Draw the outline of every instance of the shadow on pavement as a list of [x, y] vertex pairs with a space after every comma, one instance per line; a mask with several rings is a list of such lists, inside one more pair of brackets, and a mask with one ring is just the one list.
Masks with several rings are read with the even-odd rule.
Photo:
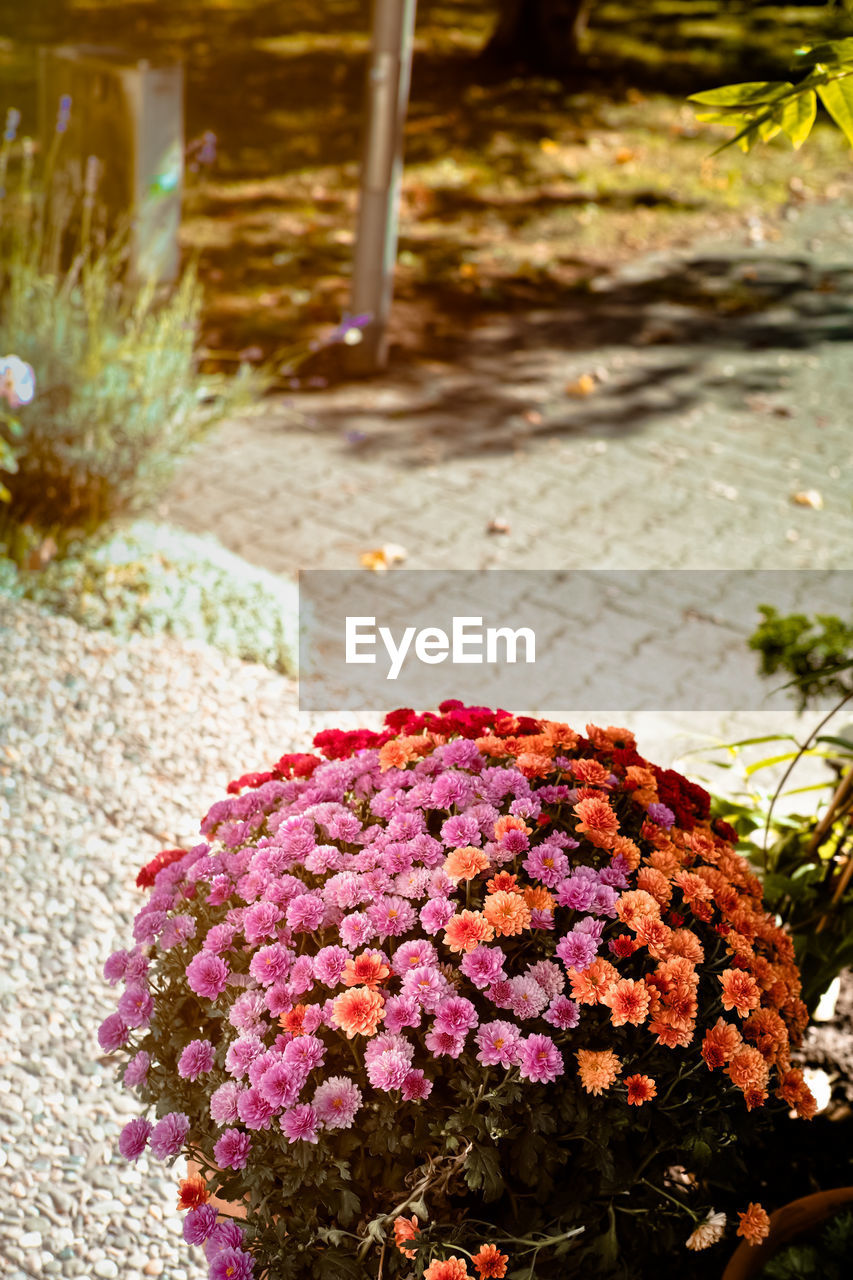
[[[781, 389], [778, 353], [811, 350], [827, 344], [853, 343], [853, 265], [817, 265], [804, 256], [737, 254], [689, 258], [656, 270], [642, 263], [643, 277], [599, 278], [552, 309], [488, 318], [464, 338], [455, 337], [446, 365], [399, 363], [379, 382], [352, 383], [304, 399], [315, 433], [341, 433], [343, 449], [362, 455], [387, 453], [410, 465], [512, 450], [539, 437], [623, 436], [640, 431], [649, 418], [684, 413], [711, 398], [724, 409], [744, 408], [791, 418], [793, 409], [764, 398]], [[719, 357], [728, 353], [739, 363], [721, 371]]]

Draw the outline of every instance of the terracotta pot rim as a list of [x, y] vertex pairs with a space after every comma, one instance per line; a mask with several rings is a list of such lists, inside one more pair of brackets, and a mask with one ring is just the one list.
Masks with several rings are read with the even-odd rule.
[[792, 1240], [808, 1231], [829, 1217], [837, 1210], [853, 1202], [853, 1185], [814, 1193], [791, 1202], [770, 1214], [770, 1235], [760, 1246], [750, 1246], [744, 1241], [733, 1254], [722, 1276], [722, 1280], [749, 1280], [757, 1275], [775, 1254]]

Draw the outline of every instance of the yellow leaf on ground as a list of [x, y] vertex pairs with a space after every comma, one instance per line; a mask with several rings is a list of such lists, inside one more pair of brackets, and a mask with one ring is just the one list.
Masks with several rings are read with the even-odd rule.
[[590, 395], [595, 389], [596, 385], [596, 381], [593, 375], [585, 373], [572, 382], [565, 385], [565, 394], [577, 397], [584, 397]]
[[362, 567], [374, 572], [384, 572], [395, 564], [404, 562], [407, 557], [406, 549], [397, 544], [387, 544], [382, 547], [369, 550], [360, 554], [359, 561]]
[[793, 494], [791, 499], [794, 504], [807, 507], [817, 510], [823, 509], [823, 498], [820, 492], [814, 489], [799, 491]]

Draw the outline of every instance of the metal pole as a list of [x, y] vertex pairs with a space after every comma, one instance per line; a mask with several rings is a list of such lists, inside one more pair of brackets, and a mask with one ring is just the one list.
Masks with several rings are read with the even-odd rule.
[[370, 374], [385, 367], [388, 355], [387, 326], [390, 312], [397, 241], [399, 196], [402, 172], [403, 136], [409, 93], [416, 0], [374, 0], [371, 60], [368, 79], [367, 129], [362, 170], [357, 235], [354, 258], [351, 303], [352, 315], [369, 314], [371, 318], [362, 331], [362, 342], [346, 348], [347, 371], [352, 374]]

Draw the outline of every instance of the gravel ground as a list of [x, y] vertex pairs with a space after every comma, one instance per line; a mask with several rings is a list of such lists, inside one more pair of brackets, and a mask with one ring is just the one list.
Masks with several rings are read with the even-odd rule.
[[100, 977], [104, 959], [127, 942], [132, 918], [142, 901], [133, 881], [139, 866], [161, 849], [195, 837], [199, 819], [232, 778], [309, 741], [318, 724], [296, 711], [296, 685], [273, 672], [173, 641], [142, 639], [126, 644], [41, 612], [29, 603], [0, 600], [0, 861], [5, 879], [0, 911], [0, 1273], [8, 1280], [45, 1276], [198, 1279], [207, 1274], [199, 1252], [184, 1243], [175, 1204], [178, 1172], [143, 1156], [134, 1167], [117, 1155], [119, 1126], [139, 1105], [116, 1084], [110, 1063], [98, 1061], [97, 1025], [114, 1007], [114, 995]]
[[[140, 638], [126, 644], [23, 602], [0, 599], [0, 859], [5, 881], [0, 908], [0, 1271], [6, 1280], [46, 1276], [203, 1280], [201, 1254], [184, 1243], [175, 1202], [180, 1166], [171, 1169], [145, 1157], [130, 1166], [117, 1155], [117, 1133], [138, 1104], [116, 1084], [110, 1062], [98, 1060], [97, 1025], [114, 1007], [114, 995], [100, 977], [104, 959], [129, 939], [131, 920], [143, 899], [133, 884], [138, 867], [161, 849], [194, 840], [202, 814], [238, 773], [268, 765], [287, 749], [303, 749], [322, 724], [371, 723], [371, 717], [299, 715], [294, 683], [275, 673], [172, 640]], [[646, 715], [631, 717], [642, 751], [666, 764], [698, 718]], [[754, 726], [729, 717], [723, 732], [749, 731]], [[792, 712], [785, 727], [798, 727]]]

